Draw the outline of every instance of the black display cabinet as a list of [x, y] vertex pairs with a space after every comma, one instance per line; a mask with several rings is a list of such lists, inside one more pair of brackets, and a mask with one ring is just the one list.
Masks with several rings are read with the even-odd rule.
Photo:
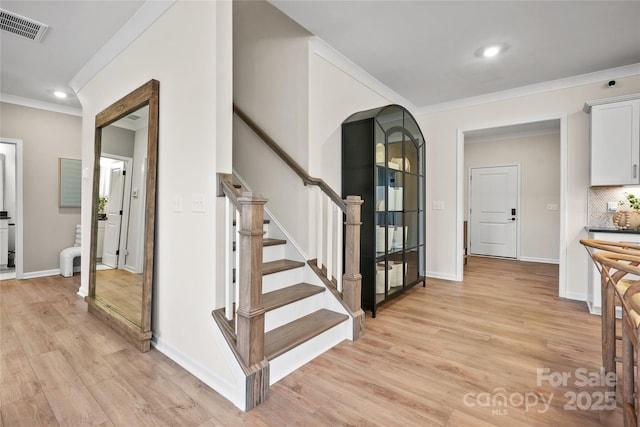
[[398, 105], [390, 105], [353, 114], [342, 123], [342, 196], [359, 195], [364, 201], [362, 208], [361, 248], [362, 308], [371, 310], [374, 318], [379, 305], [418, 283], [425, 284], [425, 141], [416, 121], [406, 109]]

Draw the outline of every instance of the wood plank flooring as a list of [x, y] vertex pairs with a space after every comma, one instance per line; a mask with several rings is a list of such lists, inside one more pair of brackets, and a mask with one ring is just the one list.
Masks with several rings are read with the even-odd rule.
[[[427, 288], [417, 287], [380, 308], [377, 319], [367, 318], [365, 334], [358, 342], [344, 342], [272, 386], [267, 402], [245, 414], [153, 348], [149, 353], [140, 353], [86, 312], [86, 305], [77, 294], [79, 275], [66, 279], [59, 276], [17, 281], [0, 281], [0, 426], [240, 426], [575, 426], [622, 425], [621, 410], [591, 410], [605, 386], [580, 386], [576, 368], [594, 374], [600, 365], [600, 317], [589, 315], [584, 303], [557, 298], [557, 266], [469, 257], [464, 283], [427, 279]], [[554, 386], [547, 380], [538, 381], [538, 368], [549, 368], [549, 374], [570, 375], [565, 384]], [[575, 403], [587, 409], [571, 410], [571, 395], [580, 396]], [[504, 394], [506, 402], [495, 397]], [[545, 408], [542, 398], [551, 404]]]

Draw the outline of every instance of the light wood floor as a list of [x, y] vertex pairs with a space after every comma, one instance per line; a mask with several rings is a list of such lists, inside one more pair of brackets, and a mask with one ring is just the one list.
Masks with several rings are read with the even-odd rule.
[[127, 319], [141, 326], [142, 318], [142, 274], [135, 274], [122, 269], [107, 269], [96, 271], [96, 299], [102, 300], [106, 304], [118, 312]]
[[[249, 413], [242, 412], [154, 349], [141, 354], [87, 313], [85, 303], [75, 294], [80, 283], [78, 274], [68, 280], [58, 276], [20, 281], [0, 282], [1, 334], [0, 425], [136, 426], [140, 425], [215, 426], [525, 426], [573, 426], [622, 425], [621, 410], [564, 410], [571, 393], [581, 396], [581, 405], [605, 389], [598, 386], [577, 387], [576, 368], [595, 373], [600, 365], [600, 318], [588, 314], [584, 303], [557, 299], [557, 266], [469, 257], [463, 284], [430, 279], [426, 288], [418, 287], [381, 308], [376, 319], [367, 318], [365, 335], [358, 341], [342, 343], [273, 386], [268, 401]], [[552, 387], [547, 380], [537, 385], [537, 368], [549, 368], [549, 373], [571, 373], [566, 386]], [[500, 407], [484, 403], [502, 391], [510, 401]], [[541, 401], [533, 407], [533, 396], [552, 401], [546, 412]], [[526, 411], [520, 398], [528, 398], [532, 404]]]

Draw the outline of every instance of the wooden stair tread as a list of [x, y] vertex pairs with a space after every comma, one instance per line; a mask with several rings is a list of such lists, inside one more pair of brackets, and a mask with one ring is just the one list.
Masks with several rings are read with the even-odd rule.
[[300, 318], [292, 322], [265, 333], [265, 358], [271, 360], [299, 345], [307, 341], [348, 319], [348, 316], [325, 309], [322, 309]]
[[263, 245], [264, 247], [269, 246], [281, 245], [286, 244], [286, 240], [280, 239], [268, 238], [264, 238], [263, 241]]
[[266, 312], [300, 300], [317, 294], [322, 292], [326, 289], [321, 286], [312, 285], [307, 283], [301, 283], [281, 289], [263, 294], [263, 306]]
[[262, 266], [263, 276], [279, 272], [297, 268], [304, 266], [304, 262], [295, 261], [286, 259], [281, 259], [283, 260], [279, 260], [263, 263]]

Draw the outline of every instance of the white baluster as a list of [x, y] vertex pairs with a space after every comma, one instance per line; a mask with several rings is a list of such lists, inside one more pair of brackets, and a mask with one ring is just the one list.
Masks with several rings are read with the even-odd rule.
[[342, 292], [343, 264], [343, 222], [344, 224], [343, 213], [336, 205], [336, 271], [337, 291]]
[[316, 222], [317, 230], [317, 266], [320, 270], [322, 268], [323, 260], [323, 222], [323, 193], [318, 186], [317, 209], [317, 218]]
[[329, 281], [331, 281], [333, 270], [332, 272], [333, 262], [333, 211], [334, 205], [331, 200], [327, 196], [327, 228], [326, 232], [327, 250], [326, 255], [327, 253], [326, 266], [327, 266], [326, 275]]

